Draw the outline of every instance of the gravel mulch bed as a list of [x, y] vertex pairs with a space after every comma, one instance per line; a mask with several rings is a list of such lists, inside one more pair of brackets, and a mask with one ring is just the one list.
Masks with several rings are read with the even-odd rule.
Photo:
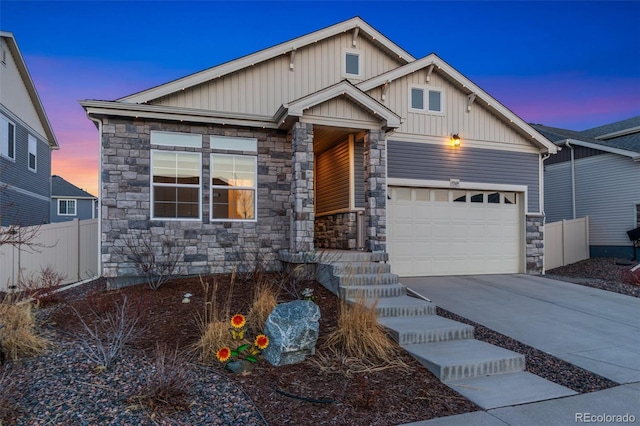
[[639, 269], [634, 277], [630, 272], [630, 269], [639, 263], [624, 259], [608, 258], [593, 258], [547, 271], [546, 277], [561, 280], [617, 293], [635, 297], [640, 297], [640, 271]]
[[[272, 367], [265, 362], [258, 362], [254, 371], [247, 375], [231, 375], [219, 365], [201, 366], [186, 354], [181, 365], [187, 386], [182, 399], [151, 405], [141, 403], [155, 369], [153, 348], [158, 344], [187, 351], [198, 338], [199, 333], [193, 315], [204, 303], [203, 291], [197, 279], [180, 279], [167, 283], [157, 291], [150, 291], [143, 285], [108, 291], [103, 281], [92, 282], [50, 297], [50, 307], [38, 311], [44, 321], [41, 331], [54, 345], [42, 355], [7, 364], [0, 369], [0, 425], [265, 425], [328, 425], [339, 424], [362, 425], [393, 425], [475, 411], [479, 408], [446, 386], [403, 351], [401, 357], [409, 370], [387, 369], [357, 373], [351, 377], [323, 372], [311, 361], [284, 367]], [[67, 307], [70, 302], [80, 310], [99, 300], [96, 295], [120, 294], [125, 291], [132, 299], [144, 301], [147, 323], [152, 326], [143, 337], [125, 349], [124, 355], [105, 371], [98, 371], [81, 350], [73, 336], [78, 329], [77, 317]], [[439, 315], [475, 326], [475, 338], [527, 355], [527, 371], [581, 393], [610, 388], [617, 384], [487, 328], [438, 308]], [[625, 283], [627, 266], [622, 267], [611, 259], [591, 259], [587, 261], [550, 271], [550, 277], [639, 297], [639, 286]], [[321, 337], [336, 327], [337, 298], [317, 283], [304, 283], [314, 288], [322, 314], [320, 326]], [[251, 298], [251, 284], [233, 286], [233, 312], [246, 312]], [[181, 300], [185, 292], [193, 293], [192, 304], [182, 304]], [[329, 399], [330, 403], [312, 402], [318, 399]]]

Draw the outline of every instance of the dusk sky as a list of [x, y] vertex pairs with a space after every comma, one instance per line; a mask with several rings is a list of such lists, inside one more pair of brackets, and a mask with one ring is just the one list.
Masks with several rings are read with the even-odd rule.
[[575, 130], [581, 130], [640, 115], [640, 2], [527, 1], [497, 2], [476, 1], [342, 2], [298, 1], [283, 2], [207, 1], [184, 2], [164, 1], [0, 1], [0, 29], [14, 33], [60, 144], [60, 150], [53, 153], [53, 173], [98, 196], [98, 132], [77, 101], [85, 99], [113, 100], [243, 56], [356, 16], [360, 17], [416, 58], [435, 53], [526, 121]]

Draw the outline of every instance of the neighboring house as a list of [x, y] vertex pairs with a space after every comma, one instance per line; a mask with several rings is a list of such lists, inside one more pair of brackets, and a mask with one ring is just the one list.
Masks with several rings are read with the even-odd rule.
[[51, 182], [51, 151], [59, 149], [58, 143], [13, 34], [8, 32], [0, 31], [0, 226], [18, 225], [22, 226], [46, 223], [50, 222]]
[[532, 126], [563, 149], [559, 154], [546, 160], [544, 170], [545, 190], [545, 210], [547, 222], [551, 222], [589, 216], [590, 257], [633, 257], [633, 246], [626, 232], [640, 226], [640, 116], [632, 118], [583, 131], [573, 131], [538, 125]]
[[51, 204], [51, 222], [62, 222], [77, 219], [81, 220], [86, 219], [93, 219], [97, 217], [97, 197], [96, 197], [72, 184], [59, 176], [53, 174], [52, 179]]
[[557, 150], [555, 145], [435, 54], [417, 59], [357, 17], [270, 48], [114, 101], [87, 100], [80, 102], [99, 129], [101, 145], [101, 230], [103, 276], [121, 276], [136, 272], [122, 248], [129, 239], [147, 239], [160, 248], [163, 238], [183, 245], [186, 274], [218, 272], [261, 259], [269, 269], [280, 269], [287, 254], [307, 253], [317, 248], [358, 249], [389, 252], [392, 271], [402, 276], [543, 272], [543, 200], [542, 157]]

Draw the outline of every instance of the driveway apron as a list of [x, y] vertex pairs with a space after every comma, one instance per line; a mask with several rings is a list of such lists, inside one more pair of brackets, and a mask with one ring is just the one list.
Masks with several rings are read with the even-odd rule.
[[486, 275], [482, 276], [463, 276], [400, 278], [403, 284], [433, 301], [437, 306], [461, 316], [621, 384], [640, 382], [640, 299], [575, 284], [529, 275]]

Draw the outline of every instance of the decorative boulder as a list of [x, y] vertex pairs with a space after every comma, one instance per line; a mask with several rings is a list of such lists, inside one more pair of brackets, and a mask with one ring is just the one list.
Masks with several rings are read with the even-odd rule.
[[266, 321], [264, 333], [269, 339], [269, 345], [262, 353], [263, 357], [273, 365], [278, 366], [298, 363], [304, 361], [307, 356], [315, 354], [315, 347], [319, 332], [320, 309], [313, 301], [303, 300], [298, 300], [278, 305], [272, 312]]

